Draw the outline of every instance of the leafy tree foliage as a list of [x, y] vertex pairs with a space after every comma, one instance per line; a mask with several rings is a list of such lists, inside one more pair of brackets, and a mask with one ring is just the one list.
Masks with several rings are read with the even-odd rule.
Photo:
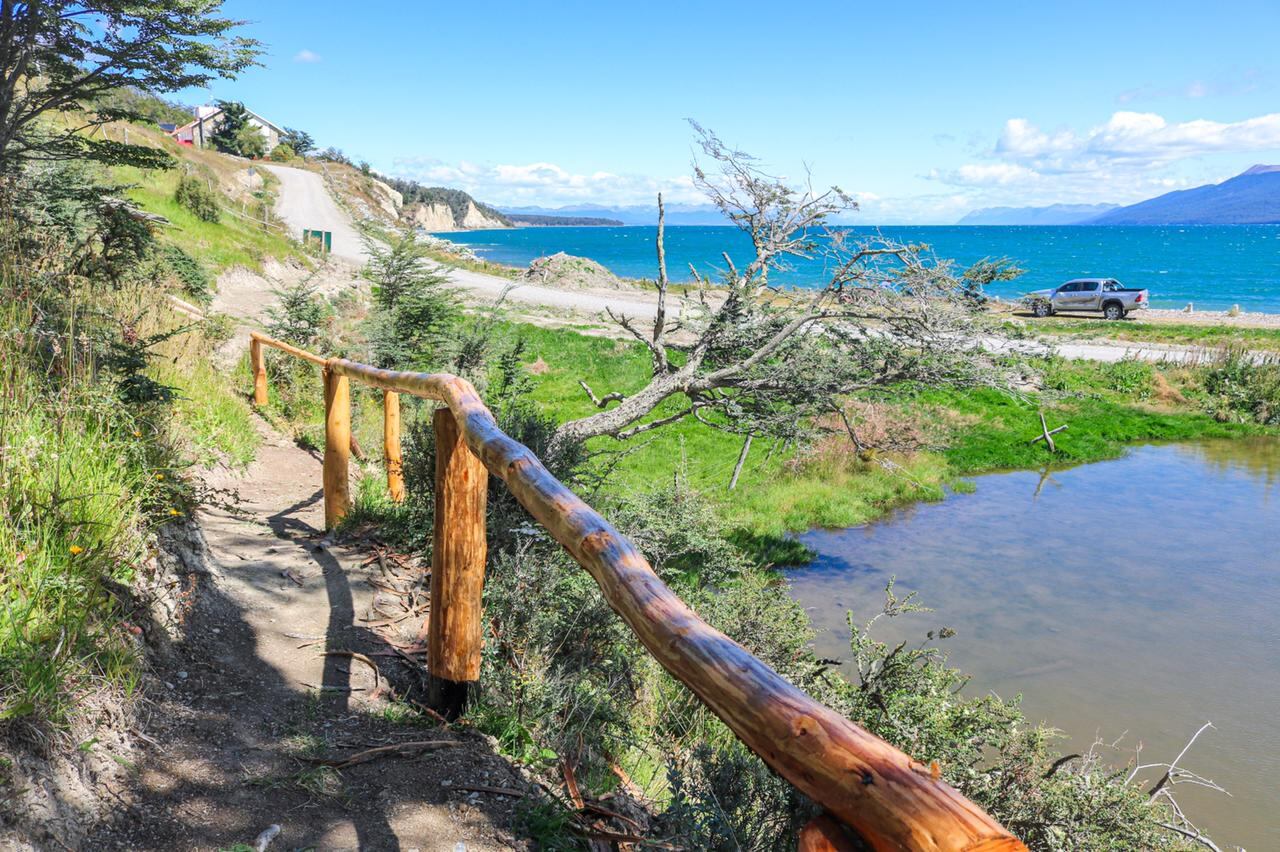
[[282, 140], [282, 144], [287, 144], [297, 156], [305, 156], [316, 148], [314, 140], [310, 134], [303, 131], [291, 128], [286, 128]]
[[267, 143], [266, 139], [258, 128], [250, 124], [245, 124], [236, 134], [237, 153], [241, 156], [252, 159], [259, 159], [265, 156]]
[[108, 93], [96, 99], [95, 105], [99, 108], [130, 112], [134, 121], [141, 120], [153, 125], [168, 123], [182, 126], [192, 120], [193, 113], [191, 108], [165, 99], [132, 86], [127, 86]]
[[163, 260], [181, 284], [186, 294], [200, 304], [206, 306], [211, 303], [213, 296], [213, 282], [209, 273], [199, 261], [178, 245], [171, 243], [165, 243], [160, 250]]
[[[159, 94], [203, 86], [215, 78], [231, 77], [255, 63], [260, 44], [253, 40], [231, 34], [242, 22], [220, 15], [221, 0], [102, 0], [93, 3], [68, 0], [34, 0], [0, 3], [0, 166], [8, 170], [21, 160], [82, 158], [152, 167], [168, 165], [168, 155], [150, 148], [90, 136], [82, 131], [116, 119], [146, 120], [136, 107], [105, 97], [127, 86]], [[69, 112], [84, 118], [74, 128], [54, 129], [42, 117]]]
[[319, 339], [330, 315], [329, 305], [319, 295], [314, 284], [308, 279], [272, 292], [277, 296], [277, 303], [267, 309], [268, 320], [267, 329], [270, 335], [300, 347], [307, 348], [313, 346]]

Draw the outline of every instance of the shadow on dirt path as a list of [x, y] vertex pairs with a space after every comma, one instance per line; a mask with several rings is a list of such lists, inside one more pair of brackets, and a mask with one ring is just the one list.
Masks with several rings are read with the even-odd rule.
[[[422, 668], [410, 665], [376, 629], [374, 563], [357, 544], [337, 543], [324, 534], [319, 461], [259, 424], [265, 440], [256, 461], [245, 473], [209, 472], [206, 485], [238, 494], [229, 506], [200, 511], [200, 527], [208, 544], [207, 574], [199, 571], [184, 640], [160, 670], [146, 700], [145, 757], [133, 768], [131, 788], [119, 795], [121, 810], [111, 825], [103, 826], [84, 848], [143, 850], [252, 848], [256, 837], [271, 825], [282, 826], [271, 850], [493, 850], [525, 847], [511, 833], [517, 797], [467, 789], [477, 787], [525, 790], [525, 781], [481, 736], [464, 728], [445, 729], [387, 694], [410, 695], [421, 686]], [[384, 746], [402, 747], [343, 769], [324, 764]], [[408, 618], [398, 626], [410, 642], [421, 619]]]

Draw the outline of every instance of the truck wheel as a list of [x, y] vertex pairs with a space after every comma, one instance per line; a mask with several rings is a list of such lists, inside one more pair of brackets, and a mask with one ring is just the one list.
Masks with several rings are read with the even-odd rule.
[[1104, 315], [1107, 320], [1118, 320], [1122, 319], [1126, 316], [1126, 312], [1122, 305], [1118, 303], [1112, 302], [1104, 306]]
[[1038, 318], [1044, 318], [1050, 316], [1052, 313], [1052, 308], [1047, 302], [1039, 301], [1033, 305], [1033, 315]]

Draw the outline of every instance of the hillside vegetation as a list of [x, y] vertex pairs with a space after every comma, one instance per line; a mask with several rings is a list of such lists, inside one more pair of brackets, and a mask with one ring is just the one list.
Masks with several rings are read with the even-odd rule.
[[[828, 412], [787, 406], [790, 398], [740, 395], [713, 418], [680, 418], [682, 403], [666, 398], [642, 414], [644, 432], [564, 441], [561, 424], [603, 409], [579, 383], [611, 389], [619, 403], [653, 381], [656, 344], [524, 324], [461, 304], [412, 233], [391, 233], [363, 273], [371, 285], [329, 301], [304, 283], [282, 290], [268, 330], [297, 345], [394, 369], [449, 371], [475, 382], [504, 430], [525, 444], [639, 544], [661, 578], [704, 618], [815, 698], [923, 762], [1037, 849], [1183, 849], [1189, 841], [1162, 825], [1177, 814], [1097, 753], [1063, 757], [1053, 730], [1026, 719], [1016, 701], [964, 692], [966, 676], [947, 665], [938, 632], [909, 647], [882, 644], [872, 624], [850, 626], [851, 680], [813, 653], [811, 626], [774, 569], [805, 557], [784, 534], [810, 526], [859, 524], [907, 500], [939, 499], [968, 473], [1010, 466], [1074, 463], [1115, 455], [1126, 441], [1254, 434], [1280, 423], [1280, 367], [1233, 355], [1199, 369], [1163, 370], [1135, 362], [1101, 365], [1009, 357], [997, 366], [1021, 382], [1016, 394], [973, 381], [948, 385], [886, 372], [864, 390], [843, 385]], [[36, 788], [19, 770], [39, 755], [93, 752], [99, 726], [131, 730], [153, 647], [181, 634], [193, 578], [167, 575], [163, 541], [188, 525], [203, 494], [194, 465], [244, 466], [253, 458], [258, 434], [244, 394], [251, 377], [216, 360], [229, 325], [174, 306], [172, 295], [207, 303], [220, 270], [306, 256], [270, 219], [272, 183], [239, 160], [175, 146], [141, 126], [105, 123], [102, 130], [171, 157], [107, 165], [74, 159], [27, 165], [5, 176], [0, 236], [0, 367], [5, 381], [0, 406], [0, 608], [0, 732], [6, 788]], [[611, 609], [594, 581], [538, 529], [504, 489], [490, 483], [482, 682], [468, 720], [554, 791], [562, 782], [626, 812], [591, 815], [557, 793], [524, 802], [522, 831], [545, 849], [588, 848], [597, 816], [666, 847], [725, 850], [795, 848], [797, 830], [818, 809], [745, 747], [683, 684], [660, 668]], [[406, 502], [393, 505], [381, 490], [379, 392], [356, 388], [352, 415], [365, 458], [357, 467], [357, 503], [339, 535], [370, 534], [430, 563], [435, 505], [432, 406], [404, 400]], [[312, 365], [272, 357], [269, 417], [307, 445], [322, 446], [322, 409]], [[772, 304], [746, 298], [731, 304], [724, 326], [755, 332], [785, 321]], [[412, 185], [404, 201], [485, 213], [468, 195]], [[1031, 443], [1041, 413], [1073, 423], [1054, 453]], [[820, 357], [843, 353], [814, 335], [799, 338], [800, 367], [821, 373]], [[396, 724], [434, 728], [440, 720], [406, 702], [392, 708]], [[342, 808], [341, 783], [312, 787], [319, 806]], [[888, 587], [884, 618], [918, 609]], [[735, 414], [772, 427], [745, 444]], [[731, 334], [714, 356], [739, 359], [747, 337]], [[901, 356], [888, 341], [871, 366]], [[672, 344], [672, 361], [691, 357]]]
[[[806, 559], [802, 549], [782, 536], [789, 530], [863, 523], [906, 501], [942, 498], [945, 487], [966, 488], [963, 475], [1005, 467], [1079, 463], [1118, 455], [1128, 442], [1258, 434], [1268, 421], [1222, 392], [1241, 377], [1239, 365], [1162, 369], [1143, 363], [1093, 364], [1034, 358], [1017, 362], [1029, 389], [1018, 395], [987, 389], [941, 389], [907, 383], [884, 393], [851, 396], [846, 412], [873, 450], [856, 451], [835, 421], [812, 443], [758, 442], [734, 490], [728, 486], [743, 439], [689, 419], [625, 442], [601, 437], [565, 454], [548, 444], [556, 424], [597, 410], [578, 382], [628, 392], [646, 382], [650, 354], [643, 345], [568, 329], [544, 328], [462, 310], [436, 276], [391, 274], [411, 267], [375, 258], [372, 303], [360, 320], [343, 311], [296, 310], [313, 318], [294, 327], [298, 345], [391, 368], [457, 372], [476, 382], [503, 429], [531, 448], [640, 546], [664, 580], [703, 616], [813, 695], [924, 760], [937, 759], [946, 778], [1039, 849], [1190, 848], [1157, 826], [1163, 812], [1106, 767], [1118, 754], [1059, 764], [1053, 732], [1029, 724], [1015, 703], [967, 695], [933, 639], [908, 654], [877, 643], [874, 630], [855, 624], [850, 653], [868, 677], [850, 684], [812, 655], [807, 617], [788, 596], [772, 566]], [[490, 490], [490, 563], [485, 595], [486, 638], [481, 697], [472, 718], [514, 758], [543, 773], [569, 760], [584, 793], [619, 796], [632, 787], [645, 791], [649, 836], [695, 848], [789, 848], [809, 805], [751, 754], [680, 685], [658, 668], [608, 608], [593, 581], [556, 547], [537, 534], [500, 484]], [[369, 459], [347, 530], [372, 529], [404, 549], [430, 551], [434, 465], [429, 407], [404, 399], [406, 504], [386, 501], [379, 466], [380, 394], [354, 388], [354, 428]], [[310, 441], [320, 440], [320, 415], [305, 370], [280, 361], [274, 368], [272, 411]], [[552, 805], [525, 826], [538, 839], [572, 846], [573, 813]], [[1071, 422], [1054, 455], [1027, 440], [1039, 432], [1039, 410], [1054, 423]], [[914, 606], [889, 596], [890, 618]], [[412, 242], [392, 248], [411, 257]]]

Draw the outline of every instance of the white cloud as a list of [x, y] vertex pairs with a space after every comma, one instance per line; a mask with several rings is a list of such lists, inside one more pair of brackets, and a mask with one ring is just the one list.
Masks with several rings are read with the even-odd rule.
[[995, 148], [995, 155], [1020, 160], [1033, 159], [1056, 153], [1068, 151], [1076, 145], [1076, 137], [1070, 130], [1064, 130], [1049, 134], [1036, 127], [1025, 119], [1017, 118], [1008, 120], [998, 139]]
[[322, 58], [319, 54], [307, 49], [302, 49], [293, 58], [293, 62], [312, 64], [320, 62]]
[[1220, 122], [1202, 119], [1171, 123], [1157, 113], [1117, 111], [1105, 122], [1082, 133], [1067, 129], [1048, 133], [1021, 118], [1007, 121], [990, 155], [996, 159], [1019, 164], [1043, 173], [1096, 170], [1109, 164], [1126, 163], [1134, 166], [1156, 168], [1177, 160], [1213, 153], [1239, 153], [1280, 149], [1280, 112], [1233, 122]]
[[971, 206], [1028, 206], [1055, 203], [1134, 202], [1176, 189], [1203, 184], [1223, 169], [1208, 170], [1203, 158], [1219, 155], [1259, 154], [1261, 158], [1280, 152], [1280, 112], [1229, 122], [1201, 119], [1177, 122], [1153, 112], [1117, 111], [1102, 123], [1083, 130], [1064, 128], [1046, 130], [1023, 118], [1008, 119], [993, 144], [978, 153], [978, 159], [952, 168], [931, 170], [923, 177], [954, 188]]
[[392, 171], [395, 175], [430, 184], [438, 184], [465, 190], [478, 199], [493, 204], [508, 206], [534, 205], [551, 207], [586, 203], [619, 205], [652, 204], [660, 191], [670, 203], [705, 203], [706, 199], [688, 176], [665, 178], [600, 171], [589, 173], [575, 173], [553, 163], [477, 165], [463, 160], [453, 164], [418, 158], [406, 158], [394, 160]]
[[1012, 163], [991, 163], [989, 164], [966, 164], [954, 170], [948, 171], [933, 170], [928, 176], [932, 179], [959, 186], [1004, 186], [1027, 183], [1039, 179], [1040, 175], [1035, 171], [1024, 166]]
[[1210, 153], [1263, 151], [1280, 148], [1280, 112], [1235, 122], [1225, 123], [1201, 119], [1179, 123], [1170, 123], [1155, 113], [1117, 112], [1103, 125], [1091, 131], [1083, 141], [1082, 152], [1087, 156], [1096, 156], [1116, 160], [1149, 160], [1161, 163]]

